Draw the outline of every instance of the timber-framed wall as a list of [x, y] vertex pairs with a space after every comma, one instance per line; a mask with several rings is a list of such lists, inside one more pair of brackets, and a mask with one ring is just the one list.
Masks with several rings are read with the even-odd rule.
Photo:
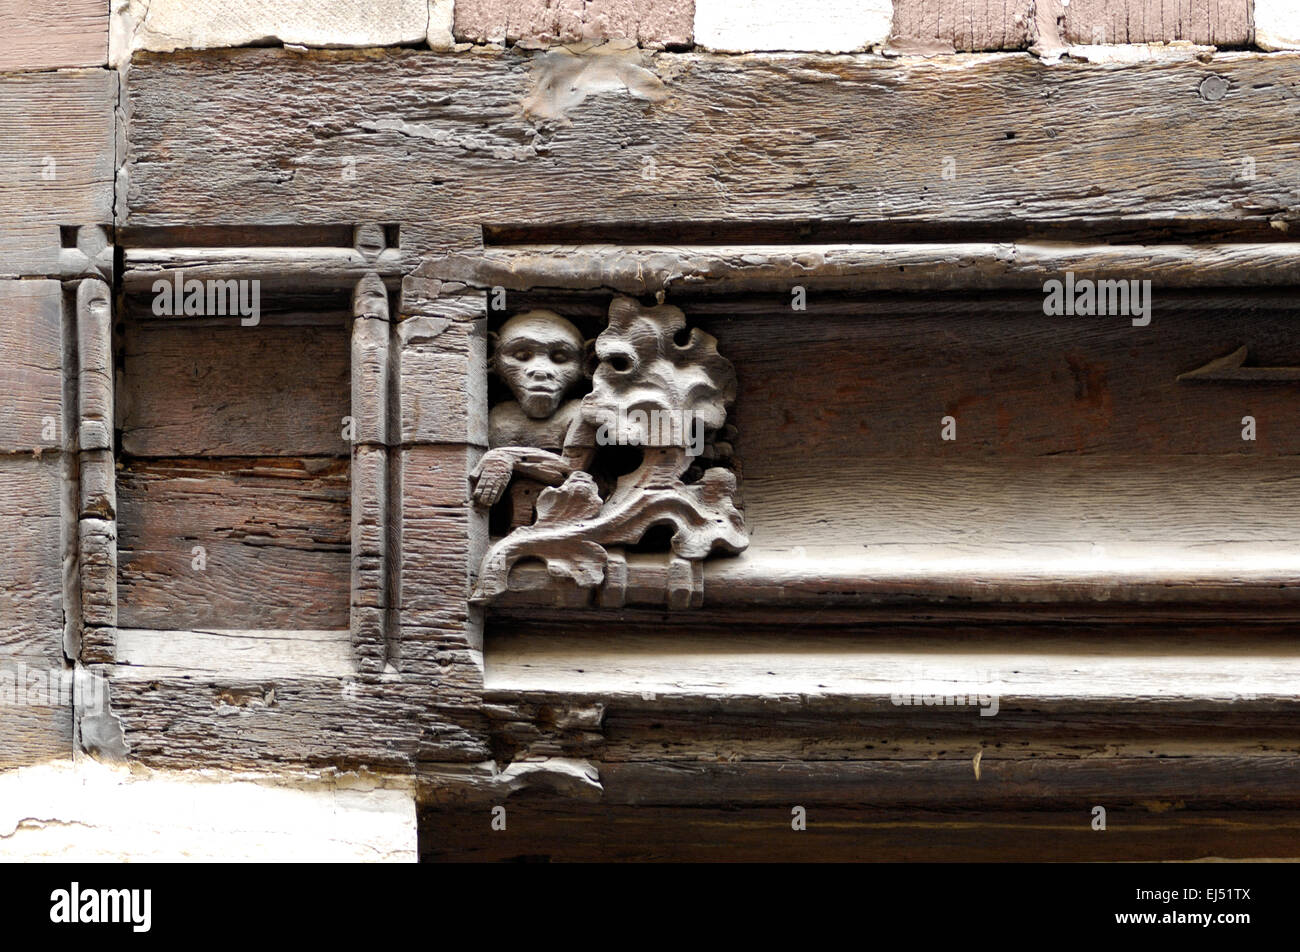
[[[151, 768], [324, 773], [414, 784], [424, 858], [594, 858], [1169, 859], [1297, 855], [1300, 658], [1295, 647], [1300, 442], [1293, 423], [1300, 160], [1294, 149], [1300, 53], [1170, 48], [1142, 62], [1051, 61], [1028, 52], [914, 55], [698, 52], [671, 38], [642, 47], [304, 50], [273, 48], [136, 52], [128, 68], [3, 77], [20, 107], [52, 82], [109, 111], [71, 109], [63, 137], [81, 185], [1, 240], [1, 290], [47, 343], [20, 381], [49, 383], [1, 432], [4, 465], [29, 483], [17, 546], [54, 547], [30, 589], [61, 597], [14, 600], [25, 657], [81, 671], [76, 711], [22, 711], [9, 732], [34, 744], [16, 763], [69, 747]], [[629, 555], [618, 585], [591, 592], [522, 563], [505, 595], [483, 606], [469, 600], [492, 531], [469, 486], [488, 444], [490, 334], [524, 308], [548, 307], [595, 331], [617, 295], [678, 306], [737, 367], [736, 442], [751, 545], [740, 556], [708, 558], [684, 590], [656, 555]], [[1151, 283], [1151, 321], [1043, 314], [1044, 286], [1065, 276]], [[157, 287], [257, 281], [259, 315], [159, 313]], [[912, 704], [909, 697], [996, 697], [996, 706]], [[38, 136], [22, 145], [37, 166], [50, 143]], [[59, 424], [47, 445], [30, 438], [52, 414]], [[510, 813], [509, 835], [491, 828], [494, 805]], [[808, 809], [808, 830], [789, 831], [793, 806]]]

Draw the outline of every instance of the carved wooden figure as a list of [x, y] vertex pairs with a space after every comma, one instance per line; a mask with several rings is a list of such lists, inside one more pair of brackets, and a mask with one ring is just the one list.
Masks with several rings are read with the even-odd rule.
[[[644, 307], [631, 298], [617, 297], [610, 306], [608, 327], [596, 338], [592, 391], [580, 400], [563, 401], [581, 377], [582, 336], [569, 321], [550, 311], [532, 311], [509, 320], [500, 332], [492, 365], [517, 399], [492, 409], [489, 452], [472, 475], [475, 502], [487, 506], [500, 499], [513, 475], [548, 485], [536, 498], [536, 521], [520, 520], [517, 507], [510, 532], [492, 546], [484, 559], [472, 601], [483, 604], [507, 590], [510, 570], [520, 558], [541, 558], [551, 574], [590, 589], [606, 581], [609, 562], [621, 563], [621, 552], [606, 549], [641, 543], [648, 530], [661, 525], [673, 530], [670, 559], [695, 564], [714, 552], [739, 553], [749, 544], [742, 514], [735, 504], [736, 478], [732, 470], [715, 466], [703, 469], [692, 483], [682, 479], [711, 436], [721, 430], [736, 393], [735, 368], [717, 352], [715, 338], [697, 329], [688, 329], [681, 309], [667, 305]], [[641, 461], [603, 494], [591, 468], [601, 446], [630, 446], [640, 449]], [[669, 598], [669, 605], [699, 604], [688, 591], [699, 586], [698, 565], [674, 565], [669, 578], [686, 577], [687, 598]]]
[[514, 398], [492, 408], [489, 421], [489, 449], [475, 473], [474, 499], [484, 506], [496, 503], [510, 485], [512, 529], [532, 522], [537, 495], [544, 486], [560, 484], [572, 471], [578, 458], [565, 452], [569, 432], [580, 419], [580, 400], [567, 398], [584, 379], [589, 379], [583, 360], [587, 347], [581, 333], [570, 321], [551, 311], [535, 310], [512, 317], [493, 338], [492, 370], [506, 384]]

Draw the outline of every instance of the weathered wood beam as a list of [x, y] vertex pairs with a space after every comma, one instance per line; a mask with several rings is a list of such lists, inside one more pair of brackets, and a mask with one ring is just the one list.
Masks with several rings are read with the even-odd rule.
[[390, 596], [389, 493], [389, 459], [388, 436], [391, 328], [387, 290], [378, 274], [372, 272], [361, 279], [354, 290], [351, 347], [351, 416], [352, 466], [351, 475], [351, 626], [356, 654], [362, 671], [374, 675], [385, 668], [389, 633]]
[[[245, 49], [200, 57], [140, 57], [130, 72], [129, 226], [308, 223], [304, 209], [328, 207], [337, 219], [401, 222], [403, 251], [423, 255], [478, 247], [484, 225], [816, 221], [858, 224], [904, 220], [938, 222], [1095, 222], [1140, 219], [1154, 227], [1192, 220], [1287, 226], [1300, 218], [1300, 160], [1290, 142], [1296, 102], [1280, 78], [1295, 70], [1300, 54], [1217, 53], [1211, 61], [1152, 62], [1121, 69], [1073, 62], [1048, 65], [1027, 54], [972, 55], [948, 61], [890, 60], [873, 56], [638, 54], [626, 66], [636, 92], [603, 89], [581, 75], [565, 85], [565, 101], [544, 103], [564, 121], [540, 118], [526, 109], [556, 83], [543, 57], [510, 52], [452, 57], [414, 51], [321, 52], [308, 58], [277, 50]], [[1207, 76], [1227, 94], [1211, 99], [1200, 92]]]
[[[1148, 545], [1106, 545], [1100, 552], [1090, 544], [955, 545], [942, 543], [864, 547], [754, 546], [738, 556], [708, 559], [704, 564], [703, 605], [713, 609], [781, 608], [870, 610], [925, 605], [960, 606], [975, 611], [1027, 605], [1055, 605], [1059, 611], [1085, 612], [1110, 603], [1163, 607], [1175, 615], [1186, 605], [1263, 614], [1300, 611], [1300, 590], [1292, 584], [1300, 574], [1300, 562], [1293, 544], [1219, 543], [1211, 553], [1192, 546], [1156, 548]], [[541, 566], [522, 563], [511, 572], [510, 590], [497, 598], [500, 608], [586, 608], [596, 595], [552, 576]], [[651, 582], [663, 576], [662, 560], [630, 558], [625, 605], [664, 608], [664, 596]]]
[[[934, 719], [948, 714], [953, 729], [990, 732], [1018, 712], [1058, 713], [1089, 712], [1100, 718], [1139, 712], [1171, 718], [1164, 729], [1175, 730], [1176, 716], [1201, 712], [1290, 712], [1300, 708], [1295, 686], [1300, 674], [1300, 651], [1282, 629], [1166, 628], [1163, 635], [1178, 645], [1176, 653], [1151, 650], [1159, 630], [1151, 624], [1121, 635], [1095, 626], [1072, 636], [1042, 624], [990, 630], [971, 625], [865, 629], [851, 635], [806, 631], [793, 638], [785, 631], [762, 627], [763, 622], [680, 631], [627, 627], [612, 639], [596, 620], [570, 634], [556, 627], [489, 634], [484, 695], [495, 703], [576, 704], [647, 713], [733, 711], [908, 714], [915, 730], [927, 733], [941, 726]], [[949, 703], [937, 706], [924, 703], [925, 696], [948, 696]], [[975, 703], [952, 704], [953, 696], [972, 697]], [[1225, 668], [1225, 655], [1233, 658], [1230, 676]]]
[[703, 246], [691, 247], [632, 247], [609, 245], [490, 247], [479, 253], [430, 258], [416, 270], [415, 276], [486, 288], [501, 287], [513, 291], [540, 290], [609, 291], [639, 295], [670, 291], [714, 295], [746, 293], [790, 293], [794, 286], [824, 292], [1011, 290], [1042, 290], [1046, 280], [1062, 280], [1066, 272], [1097, 280], [1151, 280], [1154, 286], [1188, 288], [1289, 286], [1300, 282], [1300, 242], [1216, 244], [1098, 245], [1014, 241], [1002, 243]]
[[153, 290], [156, 282], [163, 281], [170, 285], [178, 279], [260, 280], [266, 289], [289, 290], [308, 290], [324, 288], [350, 288], [370, 273], [376, 273], [392, 287], [396, 287], [400, 277], [415, 267], [417, 260], [397, 249], [385, 249], [371, 256], [360, 248], [282, 247], [254, 247], [250, 248], [218, 248], [128, 249], [125, 254], [123, 285], [128, 292], [144, 293]]
[[[1300, 813], [1295, 810], [1187, 809], [1185, 804], [1159, 800], [1108, 810], [1108, 833], [1091, 828], [1093, 799], [1076, 798], [1053, 809], [948, 811], [882, 807], [863, 796], [855, 806], [819, 807], [794, 801], [743, 808], [600, 806], [553, 797], [507, 804], [509, 835], [491, 831], [482, 807], [421, 811], [421, 855], [425, 862], [514, 861], [548, 858], [566, 861], [719, 862], [934, 862], [1155, 861], [1236, 858], [1296, 857], [1300, 852]], [[807, 830], [791, 832], [792, 806], [807, 807]]]
[[113, 683], [171, 677], [300, 678], [352, 677], [356, 673], [349, 634], [346, 630], [272, 629], [238, 630], [227, 629], [175, 630], [121, 628], [118, 633]]
[[[0, 74], [0, 128], [6, 129], [6, 144], [0, 160], [0, 277], [45, 277], [70, 279], [86, 276], [86, 265], [93, 260], [99, 268], [106, 263], [78, 237], [78, 247], [63, 248], [65, 229], [86, 225], [107, 225], [113, 223], [116, 164], [115, 106], [119, 96], [119, 75], [103, 68]], [[16, 37], [8, 30], [0, 60], [10, 59], [11, 47], [21, 57], [22, 30]]]
[[112, 311], [110, 287], [101, 277], [86, 277], [78, 283], [76, 296], [78, 421], [78, 440], [80, 469], [79, 554], [78, 560], [81, 601], [81, 659], [86, 662], [112, 662], [114, 654], [115, 631], [118, 621], [118, 592], [116, 481], [114, 462], [114, 367], [112, 351]]

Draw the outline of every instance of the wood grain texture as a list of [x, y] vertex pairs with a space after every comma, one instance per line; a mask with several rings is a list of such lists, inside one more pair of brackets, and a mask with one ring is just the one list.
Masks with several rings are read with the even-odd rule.
[[[19, 767], [71, 756], [73, 749], [73, 720], [71, 703], [55, 705], [26, 703], [12, 705], [0, 702], [0, 769]], [[19, 669], [26, 678], [31, 672], [26, 669]], [[2, 663], [0, 663], [0, 679], [4, 676]]]
[[1055, 810], [988, 812], [889, 810], [877, 806], [810, 809], [807, 830], [791, 832], [791, 803], [741, 810], [729, 809], [578, 806], [554, 797], [507, 805], [507, 832], [492, 831], [489, 810], [425, 810], [420, 816], [423, 861], [464, 861], [815, 862], [1092, 861], [1283, 857], [1300, 855], [1300, 816], [1294, 811], [1164, 810], [1160, 803], [1109, 812], [1107, 835], [1100, 835], [1090, 827], [1091, 800]]
[[111, 451], [114, 447], [114, 430], [115, 412], [111, 290], [107, 282], [98, 277], [84, 278], [76, 284], [78, 446], [81, 451]]
[[121, 719], [133, 759], [150, 766], [192, 767], [199, 763], [220, 764], [231, 768], [344, 765], [392, 769], [410, 766], [418, 730], [411, 722], [414, 710], [406, 708], [407, 717], [393, 717], [402, 708], [393, 703], [398, 692], [390, 687], [382, 694], [358, 681], [334, 677], [291, 677], [268, 670], [256, 676], [179, 671], [169, 678], [154, 669], [149, 679], [113, 678], [113, 712]]
[[20, 456], [0, 456], [0, 489], [6, 502], [0, 513], [3, 526], [0, 530], [0, 654], [61, 665], [64, 618], [62, 553], [63, 541], [62, 464], [56, 454], [42, 457]]
[[[746, 480], [805, 470], [811, 458], [825, 462], [874, 459], [1014, 460], [1060, 456], [1154, 457], [1198, 454], [1236, 457], [1288, 457], [1300, 452], [1300, 433], [1286, 424], [1295, 398], [1291, 385], [1219, 385], [1178, 383], [1177, 376], [1250, 341], [1257, 364], [1288, 365], [1297, 357], [1289, 306], [1274, 309], [1268, 298], [1249, 302], [1223, 295], [1195, 309], [1183, 307], [1184, 297], [1154, 291], [1150, 327], [1134, 327], [1127, 317], [1045, 317], [1041, 293], [984, 307], [972, 301], [932, 317], [892, 302], [867, 299], [840, 316], [818, 317], [815, 306], [803, 316], [789, 310], [789, 302], [776, 297], [764, 318], [699, 318], [699, 326], [719, 339], [719, 350], [735, 363], [741, 384], [733, 421], [740, 431], [737, 448]], [[1255, 441], [1242, 440], [1243, 415], [1272, 423]], [[941, 440], [941, 418], [951, 415], [957, 420], [956, 440]]]
[[[446, 317], [414, 316], [402, 321], [397, 330], [398, 342], [397, 364], [400, 429], [400, 442], [404, 444], [425, 443], [468, 444], [486, 447], [488, 436], [486, 311], [480, 310], [481, 318], [465, 320], [459, 304]], [[475, 303], [481, 309], [481, 295]]]
[[1072, 0], [1064, 9], [1064, 32], [1068, 42], [1083, 44], [1112, 44], [1183, 41], [1227, 47], [1244, 47], [1253, 41], [1252, 0], [1102, 0]]
[[150, 680], [183, 672], [191, 675], [205, 672], [212, 676], [241, 677], [348, 677], [355, 674], [348, 632], [333, 630], [238, 630], [172, 631], [122, 628], [118, 633], [116, 663], [121, 668], [114, 673], [114, 685], [127, 680]]
[[[546, 625], [490, 629], [485, 658], [485, 692], [494, 698], [526, 696], [541, 704], [552, 698], [641, 712], [759, 710], [764, 705], [799, 712], [881, 713], [883, 729], [893, 715], [905, 714], [918, 734], [934, 730], [946, 715], [951, 730], [991, 732], [1016, 712], [1174, 713], [1204, 711], [1291, 711], [1297, 704], [1293, 689], [1300, 652], [1277, 626], [1251, 634], [1213, 626], [1166, 628], [1147, 625], [1125, 634], [1094, 625], [1058, 631], [1046, 626], [857, 626], [856, 632], [805, 631], [795, 640], [759, 621], [732, 630], [702, 628], [674, 633], [626, 624], [618, 639], [601, 638], [600, 625], [570, 635]], [[918, 703], [910, 713], [894, 702], [897, 695], [996, 695], [996, 714], [980, 715], [990, 704], [948, 706], [943, 711]], [[1232, 673], [1225, 672], [1223, 658], [1233, 655]]]
[[[55, 72], [0, 75], [0, 127], [12, 131], [0, 156], [0, 251], [0, 277], [60, 274], [61, 225], [112, 224], [115, 163], [115, 134], [114, 113], [118, 92], [117, 74], [107, 70], [72, 70]], [[31, 122], [32, 115], [49, 117], [49, 121]]]
[[1008, 4], [1002, 0], [894, 0], [891, 45], [896, 46], [906, 43], [937, 52], [947, 51], [1017, 50], [1027, 48], [1033, 40], [1034, 0], [1017, 0]]
[[[130, 248], [125, 253], [124, 287], [130, 292], [151, 292], [157, 281], [174, 283], [179, 273], [185, 279], [258, 280], [266, 290], [310, 291], [328, 287], [350, 287], [373, 270], [390, 282], [414, 265], [414, 260], [395, 249], [381, 250], [373, 259], [355, 249], [338, 247], [271, 247], [220, 247]], [[306, 239], [311, 232], [298, 232]]]
[[414, 272], [413, 279], [430, 279], [482, 289], [604, 291], [638, 295], [675, 292], [701, 296], [780, 294], [788, 297], [795, 286], [823, 294], [882, 291], [939, 292], [1000, 289], [1042, 290], [1045, 280], [1062, 280], [1067, 271], [1094, 280], [1130, 280], [1139, 275], [1161, 289], [1290, 286], [1300, 281], [1300, 244], [1287, 241], [1133, 245], [1021, 240], [998, 242], [951, 242], [825, 245], [821, 244], [782, 245], [641, 247], [622, 245], [516, 245], [426, 259]]
[[350, 415], [349, 329], [345, 320], [321, 326], [241, 326], [237, 318], [214, 325], [191, 326], [187, 320], [131, 320], [126, 323], [124, 356], [125, 382], [122, 446], [127, 455], [156, 457], [185, 456], [345, 455], [349, 446], [343, 435], [344, 418]]
[[58, 281], [0, 281], [0, 452], [12, 452], [56, 450], [65, 445], [63, 405], [63, 293]]
[[[212, 460], [130, 461], [119, 474], [119, 616], [122, 626], [142, 628], [347, 628], [349, 611], [350, 565], [348, 461], [331, 459], [264, 459], [256, 460]], [[195, 546], [203, 547], [202, 568], [195, 568]]]
[[481, 631], [467, 604], [472, 581], [487, 545], [487, 517], [470, 506], [468, 494], [468, 474], [482, 450], [477, 446], [449, 445], [407, 447], [400, 454], [402, 497], [401, 523], [400, 604], [402, 626], [449, 626], [452, 634], [461, 629], [464, 647], [480, 648]]
[[[1121, 70], [1066, 63], [1050, 67], [1025, 54], [965, 58], [958, 67], [860, 57], [716, 57], [698, 54], [659, 54], [642, 66], [663, 81], [667, 97], [655, 105], [624, 93], [592, 95], [566, 113], [566, 124], [537, 123], [520, 116], [534, 61], [517, 53], [448, 58], [397, 50], [380, 54], [326, 53], [307, 61], [270, 50], [245, 50], [201, 57], [146, 58], [131, 71], [130, 224], [149, 227], [237, 219], [250, 224], [313, 220], [303, 209], [329, 206], [333, 218], [404, 221], [403, 248], [419, 254], [442, 250], [483, 223], [621, 223], [634, 208], [637, 221], [798, 219], [966, 221], [1114, 219], [1139, 212], [1149, 222], [1182, 218], [1264, 222], [1297, 214], [1293, 185], [1300, 168], [1285, 139], [1294, 122], [1293, 101], [1276, 83], [1288, 55], [1224, 54], [1211, 62], [1152, 63]], [[1228, 82], [1228, 95], [1210, 103], [1198, 87], [1211, 74]], [[960, 118], [941, 127], [918, 124], [914, 117], [939, 113]], [[265, 104], [290, 101], [302, 104], [291, 122]], [[1239, 179], [1243, 154], [1269, 173]], [[357, 181], [342, 181], [343, 160], [356, 161]], [[943, 157], [954, 157], [956, 178], [943, 179]], [[642, 177], [648, 157], [655, 161], [654, 178]]]
[[106, 64], [108, 57], [109, 4], [103, 0], [0, 0], [0, 31], [5, 37], [5, 44], [0, 53], [0, 72], [98, 66]]
[[389, 542], [389, 455], [386, 447], [356, 446], [353, 452], [350, 475], [351, 491], [351, 567], [350, 626], [358, 660], [364, 673], [373, 674], [383, 669], [387, 653], [389, 611], [393, 608], [390, 597], [390, 563], [395, 547]]

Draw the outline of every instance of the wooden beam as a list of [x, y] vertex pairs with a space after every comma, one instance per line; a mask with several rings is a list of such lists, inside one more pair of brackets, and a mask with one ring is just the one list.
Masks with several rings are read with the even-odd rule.
[[[0, 231], [0, 277], [82, 277], [81, 268], [74, 274], [65, 273], [69, 249], [63, 248], [63, 228], [86, 225], [107, 225], [113, 223], [116, 162], [115, 110], [120, 80], [114, 71], [95, 69], [0, 75], [0, 127], [11, 131], [6, 149], [0, 155], [0, 193], [3, 197], [4, 226]], [[50, 121], [31, 121], [34, 116], [50, 116]]]
[[[857, 224], [901, 220], [959, 223], [1144, 221], [1153, 227], [1189, 219], [1286, 226], [1300, 218], [1300, 163], [1284, 132], [1295, 123], [1295, 102], [1281, 81], [1300, 54], [1219, 53], [1212, 61], [1155, 62], [1122, 69], [1072, 62], [1049, 65], [1025, 53], [974, 55], [952, 62], [881, 59], [872, 56], [641, 54], [628, 66], [631, 85], [660, 93], [589, 90], [563, 107], [563, 124], [529, 117], [524, 103], [549, 80], [541, 57], [506, 52], [453, 57], [416, 51], [323, 51], [308, 58], [277, 50], [245, 49], [201, 56], [140, 57], [128, 77], [131, 154], [129, 226], [311, 223], [325, 207], [333, 219], [402, 222], [404, 252], [420, 255], [475, 248], [485, 225], [621, 224], [816, 220]], [[1211, 76], [1227, 94], [1208, 100], [1199, 90]], [[211, 129], [222, 129], [221, 149], [212, 148]]]
[[1067, 271], [1092, 280], [1148, 280], [1160, 288], [1268, 287], [1300, 284], [1300, 242], [1214, 244], [1114, 245], [1011, 241], [940, 244], [893, 243], [837, 245], [634, 247], [611, 245], [536, 245], [488, 248], [481, 252], [429, 258], [414, 275], [483, 289], [605, 291], [639, 295], [668, 292], [723, 296], [750, 293], [790, 293], [794, 285], [821, 292], [1020, 290], [1042, 291], [1046, 280], [1063, 280]]
[[0, 71], [45, 70], [73, 67], [92, 67], [104, 65], [108, 58], [109, 4], [100, 0], [21, 0], [21, 2], [5, 2], [0, 10], [0, 28], [6, 39], [0, 54]]
[[282, 247], [252, 247], [248, 248], [129, 248], [125, 254], [123, 285], [128, 292], [142, 293], [152, 291], [156, 282], [172, 283], [191, 279], [258, 280], [269, 290], [310, 290], [324, 288], [350, 288], [373, 271], [395, 288], [402, 274], [415, 267], [416, 260], [396, 249], [385, 249], [371, 257], [358, 248]]

